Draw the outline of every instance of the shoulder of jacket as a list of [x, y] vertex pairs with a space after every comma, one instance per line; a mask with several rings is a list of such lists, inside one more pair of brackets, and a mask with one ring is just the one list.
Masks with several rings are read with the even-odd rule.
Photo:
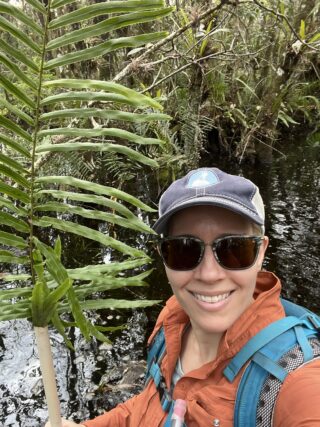
[[316, 359], [289, 373], [281, 388], [275, 405], [274, 416], [274, 426], [289, 425], [293, 427], [303, 425], [307, 427], [312, 427], [320, 424], [320, 407], [319, 403], [320, 389], [320, 360]]
[[301, 390], [306, 387], [312, 389], [314, 386], [314, 390], [318, 392], [317, 396], [320, 396], [320, 358], [316, 358], [294, 370], [289, 372], [281, 388], [280, 393], [291, 393], [295, 391], [301, 396]]

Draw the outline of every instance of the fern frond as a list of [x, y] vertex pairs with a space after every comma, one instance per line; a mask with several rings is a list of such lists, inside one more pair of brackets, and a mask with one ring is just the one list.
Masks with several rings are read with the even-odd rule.
[[[51, 321], [67, 340], [61, 313], [69, 312], [87, 339], [91, 336], [106, 339], [88, 320], [82, 309], [98, 309], [110, 305], [99, 300], [95, 301], [95, 293], [127, 286], [145, 286], [145, 273], [126, 279], [122, 276], [129, 269], [138, 269], [151, 261], [144, 251], [131, 246], [110, 235], [108, 230], [115, 225], [135, 230], [140, 233], [153, 233], [137, 215], [137, 211], [154, 211], [140, 200], [119, 189], [91, 182], [96, 164], [103, 155], [120, 158], [134, 170], [143, 167], [157, 167], [157, 163], [144, 152], [142, 147], [161, 146], [161, 139], [128, 130], [124, 124], [164, 122], [170, 118], [161, 112], [162, 106], [155, 100], [117, 83], [97, 80], [72, 78], [70, 67], [125, 47], [138, 47], [165, 37], [165, 32], [133, 35], [116, 39], [114, 30], [159, 19], [169, 14], [173, 8], [165, 7], [162, 0], [103, 1], [83, 8], [81, 2], [66, 0], [54, 0], [45, 4], [37, 0], [26, 0], [19, 8], [8, 2], [0, 1], [0, 28], [3, 36], [0, 41], [0, 66], [4, 71], [0, 76], [1, 95], [0, 140], [0, 260], [7, 267], [0, 275], [4, 285], [16, 281], [16, 289], [1, 289], [0, 294], [0, 320], [29, 317], [36, 326], [44, 326]], [[63, 254], [59, 233], [65, 239], [74, 236], [108, 249], [114, 259], [107, 265], [84, 265], [78, 269], [67, 268], [62, 264]], [[118, 306], [125, 307], [147, 306], [150, 302], [121, 301]], [[99, 24], [93, 23], [93, 17], [99, 17]], [[67, 6], [65, 14], [59, 8]], [[109, 108], [103, 108], [106, 101]]]

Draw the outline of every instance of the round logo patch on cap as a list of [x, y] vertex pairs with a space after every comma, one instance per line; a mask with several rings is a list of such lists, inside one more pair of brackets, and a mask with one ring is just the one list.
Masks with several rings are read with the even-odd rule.
[[215, 185], [219, 183], [219, 180], [217, 176], [212, 171], [206, 170], [200, 170], [191, 175], [189, 179], [186, 187], [189, 188], [204, 188], [210, 186]]

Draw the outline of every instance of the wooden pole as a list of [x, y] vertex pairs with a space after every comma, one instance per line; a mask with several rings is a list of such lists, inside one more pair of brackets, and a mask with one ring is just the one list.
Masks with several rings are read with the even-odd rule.
[[49, 415], [49, 419], [52, 427], [62, 427], [62, 422], [60, 410], [60, 405], [58, 397], [53, 359], [52, 355], [50, 342], [49, 338], [48, 327], [35, 327], [34, 328], [38, 350], [41, 369], [45, 393], [48, 409]]

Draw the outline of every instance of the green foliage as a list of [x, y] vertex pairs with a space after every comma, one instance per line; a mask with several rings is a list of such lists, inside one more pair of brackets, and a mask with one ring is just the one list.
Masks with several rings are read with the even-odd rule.
[[[27, 0], [21, 9], [8, 2], [0, 1], [1, 54], [0, 59], [0, 148], [0, 207], [0, 259], [2, 263], [0, 299], [0, 321], [28, 317], [35, 326], [46, 326], [50, 321], [71, 345], [64, 330], [69, 324], [76, 324], [87, 340], [91, 335], [106, 341], [101, 328], [91, 324], [84, 311], [111, 308], [131, 308], [148, 306], [155, 301], [130, 301], [103, 299], [103, 292], [128, 286], [146, 286], [145, 279], [151, 270], [134, 275], [135, 271], [151, 261], [145, 252], [128, 245], [111, 235], [112, 226], [125, 227], [140, 233], [154, 233], [136, 214], [136, 210], [148, 212], [153, 210], [137, 198], [116, 188], [95, 183], [80, 176], [71, 174], [70, 158], [99, 155], [109, 153], [140, 167], [158, 167], [157, 162], [142, 151], [145, 147], [160, 146], [163, 142], [153, 134], [145, 135], [126, 129], [127, 124], [166, 122], [170, 117], [161, 113], [162, 107], [157, 101], [120, 84], [101, 80], [83, 78], [88, 62], [120, 49], [140, 47], [164, 38], [167, 32], [152, 32], [115, 38], [115, 31], [153, 21], [169, 14], [172, 9], [164, 6], [160, 0], [107, 1], [82, 7], [82, 2], [66, 0], [49, 0], [46, 6], [37, 0]], [[72, 235], [108, 248], [110, 252], [111, 261], [105, 264], [83, 265], [77, 268], [65, 268], [62, 261], [64, 253], [59, 235]], [[62, 318], [65, 313], [72, 316], [68, 323]], [[108, 224], [109, 230], [103, 231], [99, 224]], [[72, 76], [77, 66], [81, 77]], [[5, 285], [14, 282], [14, 287]], [[129, 278], [123, 275], [129, 271]]]
[[[320, 112], [318, 100], [320, 95], [319, 78], [319, 16], [319, 2], [313, 0], [236, 2], [232, 1], [196, 2], [190, 0], [184, 2], [178, 11], [164, 20], [171, 32], [168, 43], [156, 52], [148, 63], [140, 64], [139, 70], [153, 70], [153, 77], [147, 90], [151, 94], [158, 89], [166, 99], [166, 111], [174, 117], [174, 131], [183, 154], [195, 165], [208, 148], [211, 152], [226, 150], [227, 154], [241, 161], [245, 156], [258, 155], [264, 160], [266, 155], [271, 152], [278, 139], [286, 139], [289, 132], [294, 133], [298, 128], [313, 129], [317, 127]], [[219, 136], [212, 141], [207, 138], [210, 121], [213, 133]], [[145, 75], [137, 72], [136, 78], [145, 81]], [[205, 117], [209, 121], [203, 126]]]
[[316, 148], [319, 149], [320, 147], [320, 131], [318, 131], [313, 133], [308, 137], [307, 142], [306, 140], [308, 146], [312, 148]]

